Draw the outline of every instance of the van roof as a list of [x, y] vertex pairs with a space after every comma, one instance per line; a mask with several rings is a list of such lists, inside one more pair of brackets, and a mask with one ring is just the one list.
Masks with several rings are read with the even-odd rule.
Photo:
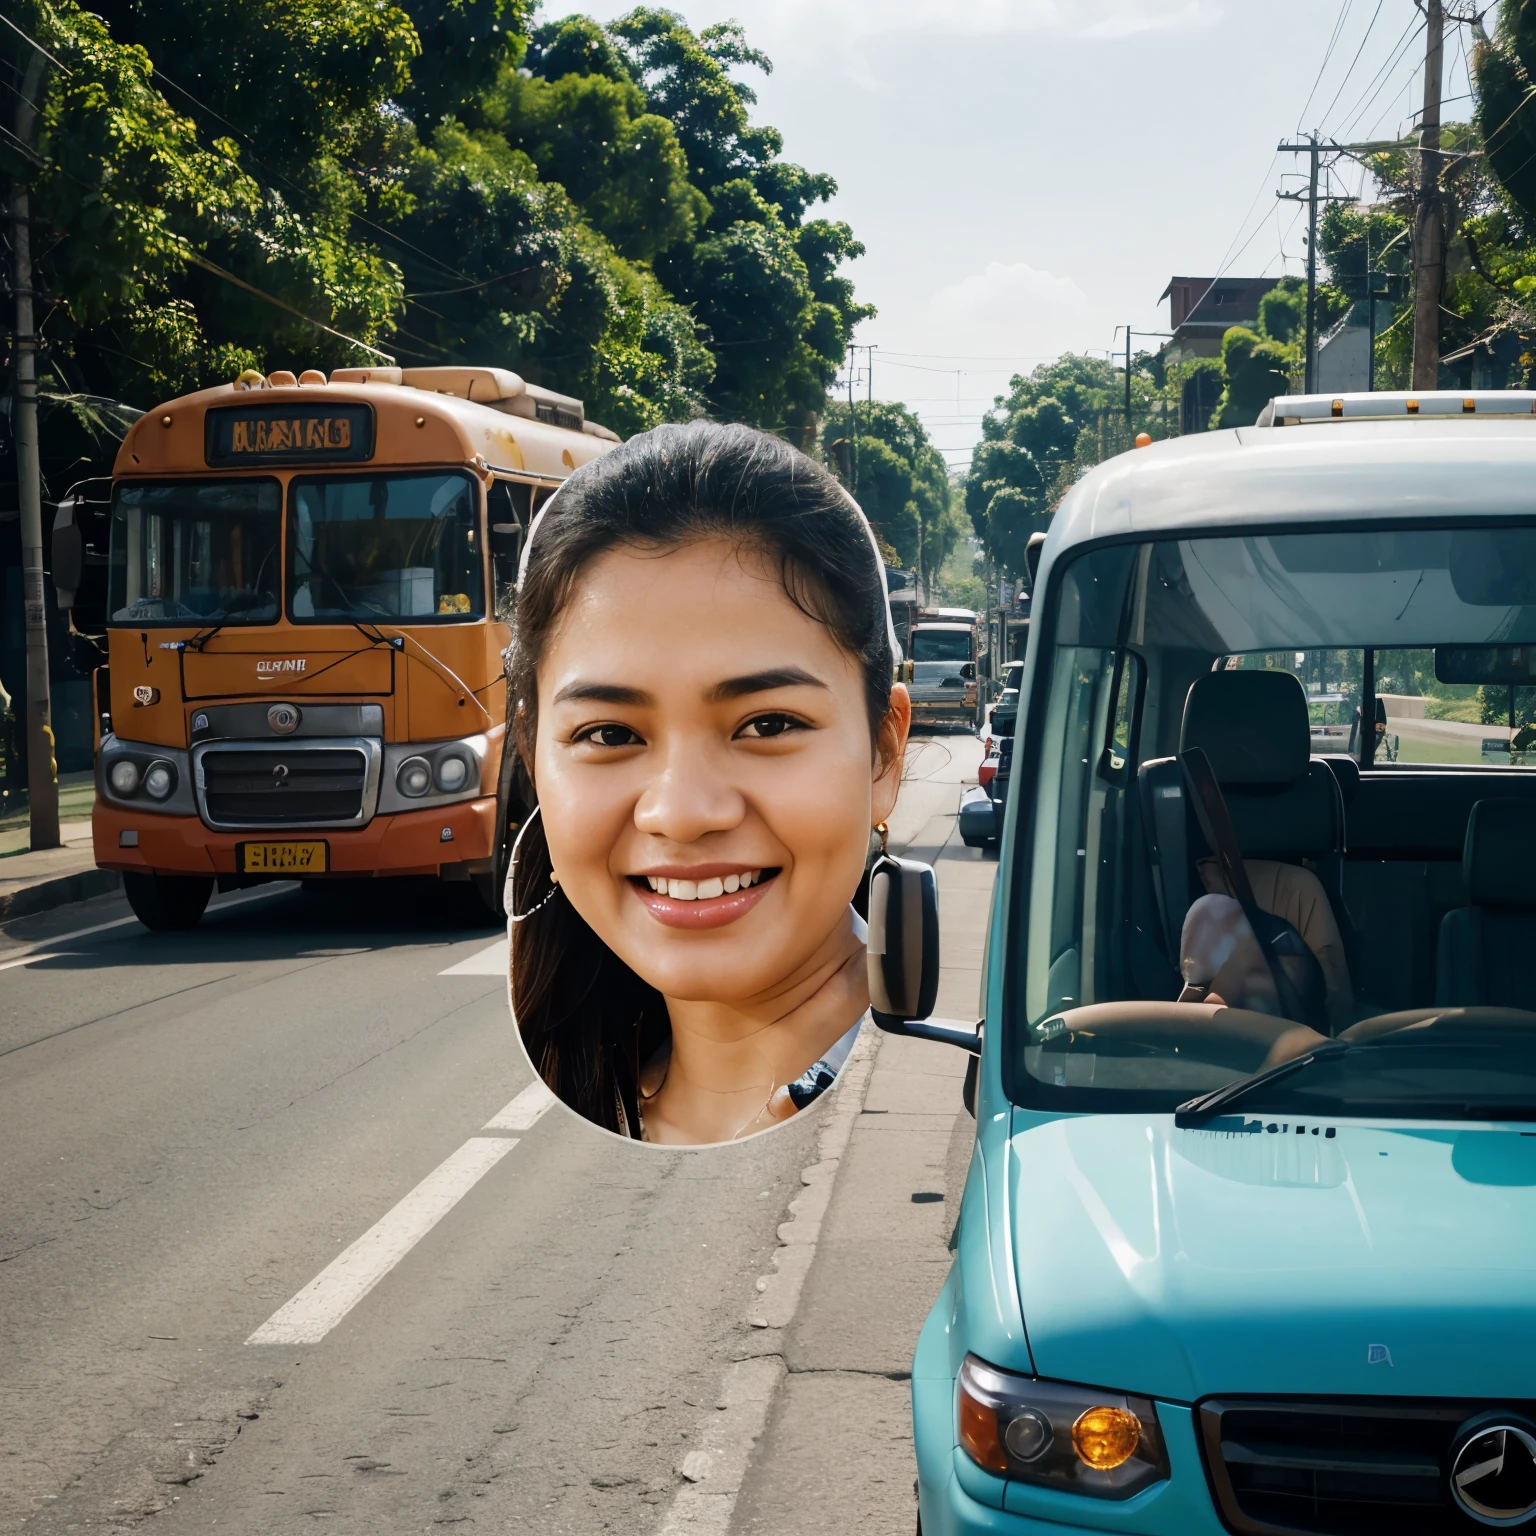
[[[1042, 569], [1068, 546], [1117, 534], [1234, 531], [1279, 523], [1306, 524], [1383, 520], [1418, 515], [1482, 518], [1536, 513], [1536, 391], [1490, 391], [1463, 393], [1280, 397], [1264, 414], [1283, 423], [1193, 434], [1125, 452], [1093, 469], [1062, 499], [1042, 555]], [[1406, 403], [1416, 398], [1421, 410], [1409, 414]]]

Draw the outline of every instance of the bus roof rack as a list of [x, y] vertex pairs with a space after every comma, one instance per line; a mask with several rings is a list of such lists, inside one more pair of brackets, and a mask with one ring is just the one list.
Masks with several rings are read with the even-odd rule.
[[1510, 390], [1387, 391], [1278, 396], [1272, 399], [1254, 422], [1257, 427], [1299, 426], [1342, 420], [1392, 420], [1416, 417], [1437, 418], [1481, 416], [1536, 418], [1536, 391]]

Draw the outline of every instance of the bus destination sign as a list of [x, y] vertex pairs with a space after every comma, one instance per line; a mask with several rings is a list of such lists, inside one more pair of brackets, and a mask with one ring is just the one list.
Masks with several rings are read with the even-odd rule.
[[216, 466], [365, 462], [374, 455], [374, 415], [370, 404], [308, 403], [214, 407], [206, 412], [206, 463]]

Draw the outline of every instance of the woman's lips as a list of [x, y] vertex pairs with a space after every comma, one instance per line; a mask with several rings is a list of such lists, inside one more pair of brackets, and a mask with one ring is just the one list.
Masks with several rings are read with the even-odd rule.
[[669, 927], [690, 930], [712, 929], [728, 925], [746, 914], [767, 894], [779, 872], [775, 870], [764, 870], [756, 882], [749, 887], [714, 897], [688, 900], [673, 898], [651, 889], [645, 876], [631, 877], [628, 883], [646, 909], [656, 920]]

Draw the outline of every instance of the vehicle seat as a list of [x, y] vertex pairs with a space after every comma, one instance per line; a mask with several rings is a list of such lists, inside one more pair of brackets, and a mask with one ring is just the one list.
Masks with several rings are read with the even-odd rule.
[[1463, 851], [1463, 871], [1470, 905], [1446, 912], [1437, 937], [1436, 1006], [1502, 1006], [1530, 1008], [1533, 991], [1530, 957], [1536, 942], [1536, 889], [1531, 876], [1536, 856], [1536, 806], [1509, 800], [1482, 800], [1474, 804], [1468, 823]]
[[[1336, 1030], [1354, 1021], [1355, 1008], [1348, 965], [1348, 920], [1339, 886], [1344, 846], [1344, 810], [1338, 777], [1323, 761], [1310, 757], [1310, 728], [1305, 691], [1292, 673], [1235, 669], [1204, 674], [1189, 689], [1181, 729], [1181, 750], [1203, 749], [1220, 785], [1259, 906], [1295, 926], [1321, 964], [1327, 982], [1329, 1019]], [[1146, 763], [1138, 776], [1143, 823], [1147, 827], [1172, 955], [1178, 955], [1179, 926], [1193, 899], [1204, 893], [1230, 894], [1189, 812], [1180, 765], [1175, 757]]]

